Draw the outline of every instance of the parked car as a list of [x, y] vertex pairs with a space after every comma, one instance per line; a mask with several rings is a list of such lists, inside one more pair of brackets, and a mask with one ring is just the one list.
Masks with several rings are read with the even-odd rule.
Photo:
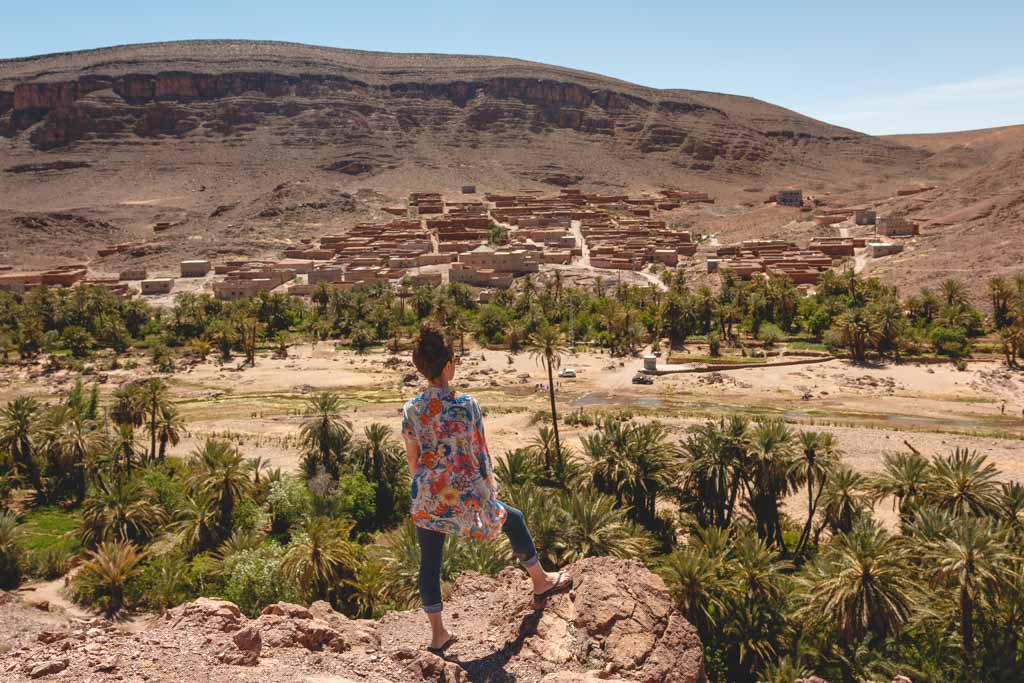
[[633, 384], [651, 385], [654, 383], [654, 379], [648, 375], [642, 374], [636, 374], [632, 379]]
[[558, 376], [562, 378], [576, 378], [577, 374], [576, 370], [572, 368], [563, 368], [559, 371]]

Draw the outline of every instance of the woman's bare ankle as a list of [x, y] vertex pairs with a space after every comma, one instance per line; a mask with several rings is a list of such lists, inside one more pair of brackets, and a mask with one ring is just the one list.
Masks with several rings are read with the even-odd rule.
[[450, 640], [451, 634], [444, 628], [439, 632], [433, 632], [430, 647], [435, 648], [441, 647]]

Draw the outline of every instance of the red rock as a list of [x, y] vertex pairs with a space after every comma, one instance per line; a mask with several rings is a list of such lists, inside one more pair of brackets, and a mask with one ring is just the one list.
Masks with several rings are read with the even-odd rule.
[[51, 660], [34, 666], [29, 673], [29, 677], [34, 679], [43, 677], [64, 671], [68, 665], [68, 659], [62, 659], [58, 660]]

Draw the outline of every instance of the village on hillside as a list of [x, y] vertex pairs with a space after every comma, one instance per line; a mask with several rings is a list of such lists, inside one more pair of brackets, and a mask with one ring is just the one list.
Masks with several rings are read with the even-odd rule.
[[[485, 303], [496, 290], [510, 288], [517, 278], [550, 269], [571, 268], [578, 272], [616, 277], [629, 270], [658, 285], [654, 272], [703, 261], [709, 274], [730, 272], [741, 279], [777, 275], [787, 277], [805, 293], [811, 293], [825, 271], [844, 265], [859, 271], [865, 259], [877, 259], [903, 251], [904, 241], [919, 235], [919, 225], [898, 212], [879, 217], [874, 209], [861, 206], [831, 206], [829, 199], [813, 198], [798, 189], [782, 189], [765, 202], [811, 216], [823, 233], [802, 244], [786, 240], [748, 240], [722, 246], [715, 237], [672, 227], [667, 217], [685, 204], [713, 204], [715, 199], [702, 191], [668, 190], [637, 195], [588, 193], [578, 189], [563, 189], [552, 197], [535, 190], [478, 195], [476, 186], [466, 184], [457, 198], [434, 192], [411, 192], [405, 206], [382, 207], [389, 221], [359, 223], [346, 230], [297, 244], [272, 259], [246, 258], [212, 262], [204, 257], [182, 260], [178, 272], [152, 272], [142, 267], [128, 267], [115, 274], [97, 271], [87, 262], [41, 271], [27, 271], [0, 265], [0, 291], [21, 292], [42, 284], [53, 287], [101, 286], [123, 296], [141, 295], [159, 303], [182, 291], [207, 292], [226, 302], [273, 291], [308, 297], [322, 285], [349, 290], [375, 284], [437, 285], [454, 281], [477, 288], [479, 300]], [[129, 241], [99, 248], [98, 258], [130, 252], [143, 244]], [[158, 222], [152, 228], [157, 234], [172, 226]], [[899, 190], [900, 197], [930, 188]]]

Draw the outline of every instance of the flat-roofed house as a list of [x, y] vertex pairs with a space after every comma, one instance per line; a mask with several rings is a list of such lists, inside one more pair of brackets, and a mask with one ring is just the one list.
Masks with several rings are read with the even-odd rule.
[[209, 261], [204, 259], [195, 259], [193, 260], [185, 260], [180, 263], [180, 269], [181, 277], [186, 278], [190, 278], [203, 277], [207, 275], [211, 269], [211, 265]]
[[141, 293], [144, 295], [158, 295], [169, 294], [172, 290], [174, 282], [174, 278], [154, 278], [143, 280], [141, 284]]

